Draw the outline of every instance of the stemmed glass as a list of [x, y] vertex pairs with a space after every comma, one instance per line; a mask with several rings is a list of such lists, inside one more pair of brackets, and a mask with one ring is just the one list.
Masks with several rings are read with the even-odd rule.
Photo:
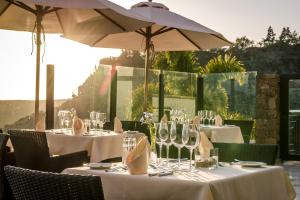
[[191, 124], [184, 124], [183, 130], [182, 133], [182, 139], [183, 143], [188, 150], [189, 148], [190, 154], [190, 170], [192, 170], [192, 160], [193, 150], [199, 145], [200, 139], [199, 125]]
[[97, 127], [97, 112], [93, 111], [91, 112], [90, 113], [90, 118], [92, 126], [91, 130], [92, 132], [92, 130], [95, 131]]
[[210, 116], [209, 120], [211, 121], [211, 125], [214, 125], [213, 121], [214, 121], [215, 116], [215, 112], [214, 111], [210, 111]]
[[59, 110], [58, 115], [58, 116], [60, 123], [59, 124], [61, 129], [65, 128], [64, 127], [64, 124], [65, 110]]
[[155, 134], [156, 139], [155, 140], [156, 142], [159, 146], [159, 164], [161, 164], [162, 158], [162, 146], [163, 144], [161, 140], [160, 139], [159, 133], [160, 123], [156, 123], [154, 124], [155, 126], [156, 133]]
[[64, 116], [64, 126], [67, 131], [68, 131], [70, 127], [72, 124], [72, 116], [70, 111], [65, 111]]
[[198, 116], [200, 120], [200, 125], [203, 124], [203, 116], [204, 118], [203, 114], [203, 110], [199, 110], [198, 112]]
[[206, 118], [207, 120], [208, 118], [208, 110], [204, 110], [203, 113], [203, 125], [205, 125]]
[[168, 156], [169, 158], [168, 152], [168, 148], [169, 144], [168, 146], [167, 141], [169, 139], [169, 135], [168, 124], [167, 122], [160, 122], [159, 131], [159, 136], [160, 140], [164, 146], [164, 143], [167, 147], [167, 164], [169, 160], [169, 159]]
[[103, 131], [103, 127], [106, 121], [106, 113], [99, 113], [99, 121], [100, 131]]
[[177, 129], [176, 125], [177, 127], [175, 120], [174, 123], [173, 121], [171, 125], [170, 136], [171, 144], [175, 146], [178, 150], [178, 169], [180, 168], [181, 152], [181, 148], [183, 147], [181, 138], [181, 134], [177, 134]]

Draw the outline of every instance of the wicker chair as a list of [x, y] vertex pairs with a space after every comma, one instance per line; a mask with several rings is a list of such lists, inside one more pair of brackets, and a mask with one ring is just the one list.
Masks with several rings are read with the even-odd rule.
[[250, 137], [252, 130], [254, 122], [253, 120], [224, 120], [224, 124], [231, 125], [235, 125], [240, 127], [245, 143], [249, 143]]
[[104, 197], [102, 187], [101, 178], [97, 176], [86, 176], [76, 175], [60, 174], [30, 170], [11, 166], [4, 166], [5, 175], [7, 176], [8, 181], [12, 188], [13, 194], [16, 200], [32, 199], [43, 200], [104, 200]]
[[6, 165], [7, 161], [7, 154], [6, 150], [8, 150], [5, 148], [9, 137], [7, 134], [0, 133], [0, 200], [7, 200], [12, 199], [12, 194], [10, 188], [4, 175], [4, 166]]
[[8, 132], [10, 136], [11, 140], [15, 153], [16, 162], [16, 166], [24, 168], [43, 171], [56, 172], [60, 172], [66, 168], [81, 166], [83, 163], [88, 161], [87, 151], [82, 151], [64, 155], [56, 156], [51, 157], [50, 155], [45, 132], [40, 132], [24, 130], [9, 130]]
[[275, 163], [278, 149], [278, 145], [264, 144], [249, 144], [243, 143], [245, 144], [227, 143], [213, 143], [213, 144], [215, 148], [219, 148], [219, 161], [226, 162], [231, 162], [235, 160], [233, 159], [236, 159], [244, 161], [255, 161], [264, 162], [268, 164], [269, 165], [274, 165]]

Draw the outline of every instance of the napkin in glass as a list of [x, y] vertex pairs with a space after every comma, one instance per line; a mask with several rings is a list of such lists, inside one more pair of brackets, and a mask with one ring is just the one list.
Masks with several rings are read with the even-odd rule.
[[200, 136], [201, 140], [200, 138], [199, 151], [200, 151], [201, 159], [205, 160], [209, 158], [210, 156], [210, 150], [214, 148], [212, 143], [210, 142], [208, 138], [204, 132], [200, 132]]
[[216, 115], [215, 118], [215, 126], [222, 126], [223, 122], [222, 117], [220, 115]]
[[82, 135], [86, 132], [86, 128], [84, 124], [83, 120], [76, 116], [75, 116], [73, 120], [73, 124], [72, 127], [74, 135]]
[[123, 133], [122, 124], [118, 117], [115, 117], [114, 120], [114, 132], [119, 133]]
[[148, 170], [150, 155], [149, 157], [150, 147], [146, 136], [143, 136], [138, 142], [136, 146], [133, 150], [129, 152], [127, 157], [126, 160], [126, 164], [128, 168], [129, 173], [134, 175], [145, 174], [147, 173], [147, 168]]

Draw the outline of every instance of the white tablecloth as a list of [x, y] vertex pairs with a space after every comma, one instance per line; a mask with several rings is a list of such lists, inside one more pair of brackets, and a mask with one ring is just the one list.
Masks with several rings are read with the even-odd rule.
[[[122, 156], [123, 134], [113, 133], [115, 132], [109, 132], [111, 133], [106, 133], [102, 135], [92, 136], [79, 136], [60, 134], [47, 133], [47, 140], [50, 152], [50, 154], [55, 155], [59, 155], [66, 154], [74, 152], [87, 150], [90, 157], [90, 162], [98, 162], [110, 158], [118, 157]], [[137, 136], [138, 137], [144, 134], [138, 133]]]
[[173, 176], [159, 177], [148, 177], [148, 175], [129, 175], [125, 172], [106, 172], [102, 170], [91, 170], [87, 167], [71, 168], [64, 170], [63, 173], [71, 174], [92, 175], [97, 175], [101, 177], [105, 198], [107, 200], [154, 200], [158, 199], [179, 200], [185, 199], [194, 200], [289, 200], [295, 194], [289, 193], [289, 189], [290, 184], [282, 167], [248, 168], [242, 168], [238, 166], [233, 167], [229, 167], [220, 167], [214, 170], [203, 169], [195, 172], [176, 172]]
[[208, 138], [210, 138], [212, 142], [231, 143], [244, 143], [244, 140], [241, 132], [240, 127], [236, 126], [219, 126], [221, 127], [215, 126], [207, 126], [201, 128], [201, 131], [204, 131]]

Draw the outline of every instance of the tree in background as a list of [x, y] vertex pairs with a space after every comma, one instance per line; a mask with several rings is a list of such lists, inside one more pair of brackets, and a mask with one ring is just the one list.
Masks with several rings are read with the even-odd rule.
[[244, 50], [250, 47], [253, 47], [255, 43], [254, 41], [249, 39], [245, 36], [244, 36], [240, 38], [237, 38], [235, 43], [234, 44], [231, 48], [234, 48], [238, 50]]
[[262, 45], [265, 46], [273, 45], [276, 41], [276, 34], [274, 32], [272, 27], [270, 25], [269, 28], [268, 27], [266, 38], [262, 39]]

